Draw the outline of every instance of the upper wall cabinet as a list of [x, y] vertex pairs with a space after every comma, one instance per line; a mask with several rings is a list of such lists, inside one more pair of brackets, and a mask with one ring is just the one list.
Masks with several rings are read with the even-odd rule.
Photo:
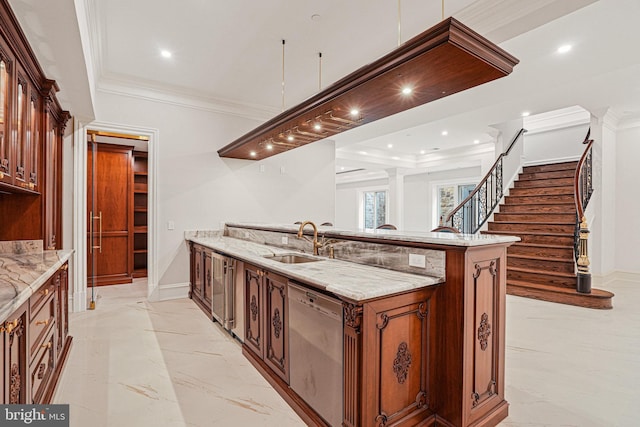
[[70, 117], [69, 111], [63, 111], [55, 95], [59, 89], [55, 81], [46, 78], [7, 1], [0, 0], [0, 219], [0, 240], [30, 240], [43, 239], [48, 250], [61, 247], [62, 147], [64, 130]]

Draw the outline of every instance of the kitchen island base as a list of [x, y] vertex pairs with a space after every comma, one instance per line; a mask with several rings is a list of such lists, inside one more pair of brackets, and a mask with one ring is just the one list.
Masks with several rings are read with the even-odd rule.
[[[353, 250], [355, 246], [367, 249], [375, 245], [375, 252], [366, 259], [388, 264], [389, 254], [402, 262], [404, 256], [423, 251], [426, 257], [426, 268], [441, 275], [383, 268], [362, 262], [321, 258], [308, 263], [288, 265], [273, 260], [279, 253], [290, 254], [292, 248], [265, 245], [265, 241], [284, 241], [281, 234], [295, 234], [291, 227], [227, 225], [226, 233], [213, 237], [190, 237], [191, 245], [200, 244], [245, 263], [244, 285], [245, 289], [245, 335], [243, 354], [309, 426], [325, 426], [335, 424], [324, 419], [292, 389], [289, 380], [291, 357], [289, 349], [289, 312], [285, 284], [292, 281], [308, 289], [310, 294], [322, 293], [341, 301], [343, 346], [342, 369], [343, 404], [341, 425], [347, 427], [374, 426], [404, 426], [490, 427], [497, 425], [508, 416], [508, 404], [504, 397], [505, 314], [506, 292], [506, 249], [516, 238], [458, 235], [454, 236], [438, 233], [410, 236], [393, 231], [381, 233], [327, 231], [322, 239], [329, 239], [336, 248], [335, 253], [349, 254], [361, 261], [363, 257]], [[243, 229], [250, 238], [242, 238]], [[324, 374], [316, 369], [315, 376]]]

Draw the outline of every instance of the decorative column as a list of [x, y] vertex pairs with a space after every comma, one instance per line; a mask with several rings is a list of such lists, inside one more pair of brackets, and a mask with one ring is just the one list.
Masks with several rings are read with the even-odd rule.
[[389, 215], [387, 221], [387, 223], [395, 225], [399, 230], [403, 230], [404, 192], [404, 172], [398, 168], [393, 168], [391, 169], [385, 169], [388, 175], [389, 189], [389, 197], [387, 202], [389, 205], [388, 211]]

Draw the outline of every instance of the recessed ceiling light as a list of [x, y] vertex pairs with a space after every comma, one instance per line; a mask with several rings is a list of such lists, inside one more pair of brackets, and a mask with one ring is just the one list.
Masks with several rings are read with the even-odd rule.
[[170, 51], [166, 50], [161, 50], [161, 56], [165, 58], [170, 58], [172, 57], [172, 53]]
[[291, 135], [290, 134], [287, 138], [288, 141], [293, 141], [294, 139], [295, 138]]
[[557, 52], [561, 54], [567, 53], [568, 52], [572, 49], [572, 45], [568, 44], [566, 44], [559, 47], [558, 46]]
[[389, 148], [393, 148], [393, 144], [387, 144], [388, 149]]
[[442, 136], [446, 136], [448, 135], [448, 131], [445, 130], [441, 132]]
[[345, 167], [341, 167], [340, 170], [343, 171], [345, 170]]
[[365, 151], [360, 151], [359, 154], [363, 155], [367, 155], [367, 152]]
[[402, 89], [402, 93], [405, 95], [408, 95], [412, 93], [412, 88], [410, 87], [405, 87]]
[[474, 144], [478, 144], [481, 142], [477, 139], [473, 141]]
[[258, 154], [254, 151], [252, 151], [249, 153], [251, 157], [254, 157]]
[[271, 144], [267, 144], [266, 147], [268, 150], [272, 150], [273, 149], [273, 145]]
[[420, 154], [424, 154], [427, 152], [425, 150], [421, 150], [420, 153]]
[[528, 117], [530, 114], [530, 112], [526, 111], [521, 113], [522, 117]]
[[399, 160], [399, 157], [395, 156], [391, 158], [393, 159], [391, 160]]
[[357, 109], [352, 109], [350, 112], [351, 115], [353, 116], [357, 116], [359, 114], [359, 110]]
[[321, 126], [319, 123], [317, 123], [314, 125], [314, 129], [317, 130], [321, 130], [322, 127]]

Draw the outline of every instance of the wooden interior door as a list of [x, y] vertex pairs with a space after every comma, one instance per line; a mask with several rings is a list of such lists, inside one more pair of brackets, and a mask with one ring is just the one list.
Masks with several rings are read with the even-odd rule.
[[133, 202], [132, 179], [132, 147], [97, 143], [89, 140], [88, 161], [88, 198], [87, 219], [88, 241], [88, 267], [90, 283], [97, 285], [105, 285], [131, 283], [133, 270], [133, 227], [132, 206]]

